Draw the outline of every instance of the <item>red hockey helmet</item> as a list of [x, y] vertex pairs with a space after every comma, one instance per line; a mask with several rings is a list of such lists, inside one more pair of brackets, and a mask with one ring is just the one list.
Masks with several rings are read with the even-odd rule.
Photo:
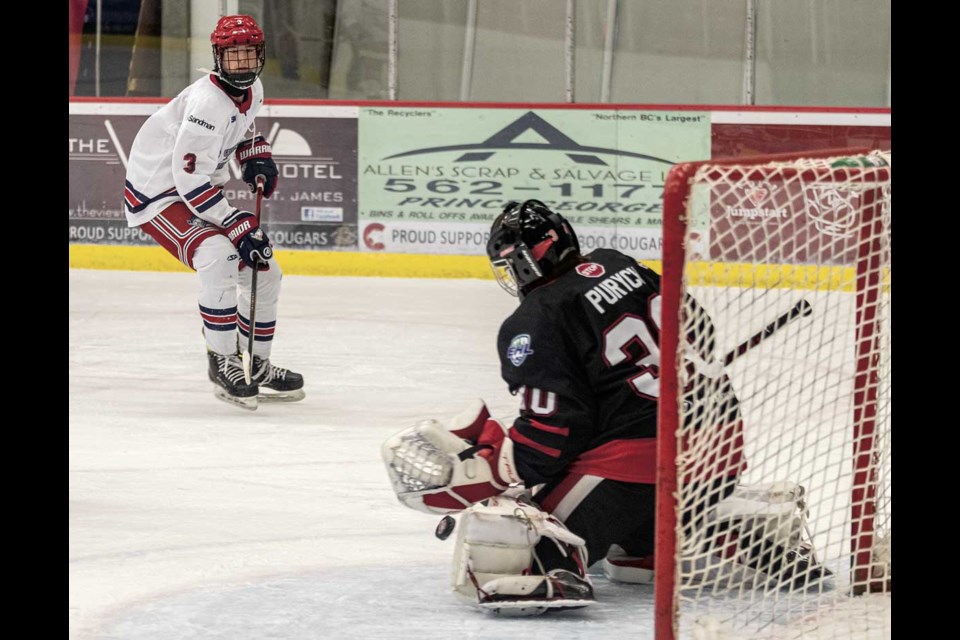
[[[215, 70], [224, 81], [239, 89], [244, 89], [252, 85], [263, 69], [265, 58], [265, 44], [263, 31], [252, 17], [245, 15], [231, 15], [220, 18], [210, 37], [213, 49]], [[240, 47], [253, 47], [254, 55], [240, 55]], [[225, 56], [228, 64], [224, 64]]]

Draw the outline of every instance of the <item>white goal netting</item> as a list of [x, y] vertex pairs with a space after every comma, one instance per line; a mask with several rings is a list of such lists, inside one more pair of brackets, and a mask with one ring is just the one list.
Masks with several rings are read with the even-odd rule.
[[[681, 638], [890, 638], [891, 448], [890, 436], [891, 154], [875, 152], [831, 157], [764, 158], [684, 165], [672, 171], [665, 190], [664, 304], [679, 303], [678, 331], [663, 333], [664, 371], [660, 434], [676, 433], [672, 481], [661, 482], [662, 496], [673, 500], [672, 544], [675, 575], [658, 577], [658, 610], [670, 619]], [[740, 470], [736, 490], [730, 476]]]

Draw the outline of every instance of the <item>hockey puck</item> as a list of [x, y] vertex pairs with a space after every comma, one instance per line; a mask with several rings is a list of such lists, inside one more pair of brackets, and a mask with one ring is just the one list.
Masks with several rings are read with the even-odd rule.
[[438, 539], [443, 540], [447, 539], [451, 534], [453, 532], [456, 525], [456, 520], [449, 515], [445, 515], [436, 527], [435, 534]]

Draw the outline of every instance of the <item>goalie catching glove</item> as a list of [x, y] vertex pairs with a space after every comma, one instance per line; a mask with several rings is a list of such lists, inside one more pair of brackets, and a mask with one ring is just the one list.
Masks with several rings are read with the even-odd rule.
[[499, 421], [492, 419], [482, 400], [477, 400], [463, 412], [444, 424], [432, 419], [423, 420], [387, 439], [380, 450], [393, 487], [400, 502], [413, 509], [434, 514], [443, 514], [460, 511], [484, 499], [501, 494], [514, 484], [523, 482], [517, 474], [513, 458], [513, 442], [507, 436], [508, 429]]

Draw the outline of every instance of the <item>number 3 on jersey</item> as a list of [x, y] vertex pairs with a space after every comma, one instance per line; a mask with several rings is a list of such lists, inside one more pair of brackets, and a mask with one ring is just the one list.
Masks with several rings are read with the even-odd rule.
[[192, 153], [187, 153], [183, 159], [185, 163], [183, 170], [187, 173], [191, 174], [195, 172], [196, 166], [196, 155]]
[[[632, 314], [624, 314], [606, 330], [603, 336], [603, 357], [608, 366], [612, 367], [631, 359], [640, 370], [637, 374], [629, 377], [628, 381], [634, 391], [640, 396], [655, 400], [659, 397], [659, 370], [660, 354], [659, 347], [651, 332], [646, 319]], [[659, 330], [661, 314], [661, 297], [655, 296], [648, 301], [650, 318]], [[634, 359], [629, 348], [635, 344], [639, 348], [640, 356]]]

